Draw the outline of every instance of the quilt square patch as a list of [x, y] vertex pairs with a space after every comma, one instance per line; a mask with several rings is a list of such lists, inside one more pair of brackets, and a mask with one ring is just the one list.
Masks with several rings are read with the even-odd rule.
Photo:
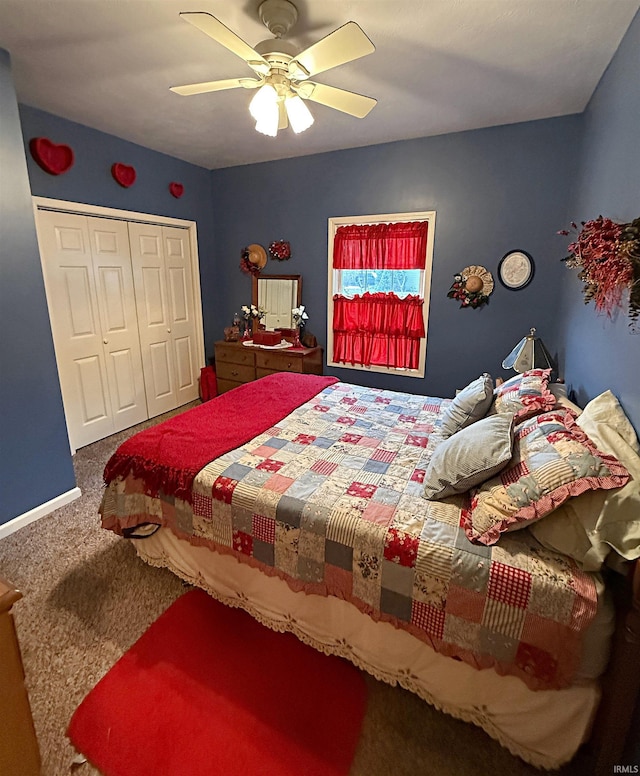
[[327, 563], [345, 570], [351, 571], [353, 558], [353, 548], [349, 546], [327, 539], [325, 545], [325, 555]]
[[497, 562], [491, 563], [489, 582], [487, 592], [488, 597], [513, 607], [524, 609], [528, 606], [531, 587], [531, 575], [526, 571]]
[[273, 544], [275, 540], [276, 526], [275, 520], [254, 514], [252, 521], [252, 531], [254, 538], [259, 539], [264, 542]]
[[445, 620], [445, 612], [429, 604], [414, 600], [412, 605], [411, 618], [411, 622], [423, 630], [431, 636], [439, 640], [443, 640]]
[[460, 587], [454, 584], [450, 584], [447, 595], [446, 608], [447, 615], [451, 614], [466, 620], [476, 623], [481, 623], [483, 619], [484, 608], [486, 599], [484, 595], [480, 593]]
[[384, 557], [388, 560], [396, 562], [404, 566], [410, 567], [414, 567], [416, 561], [419, 543], [419, 539], [415, 536], [411, 536], [400, 530], [392, 527], [388, 532], [385, 540]]
[[347, 494], [361, 498], [369, 499], [373, 497], [377, 489], [376, 485], [363, 483], [358, 481], [353, 481], [347, 490]]
[[231, 504], [234, 490], [237, 485], [237, 481], [223, 476], [218, 476], [214, 482], [212, 492], [213, 498], [227, 504]]
[[211, 517], [211, 509], [212, 499], [209, 497], [197, 492], [195, 492], [192, 500], [193, 514], [198, 516], [207, 517]]
[[385, 526], [387, 526], [393, 521], [395, 510], [394, 505], [381, 503], [372, 500], [366, 507], [362, 515], [362, 519]]
[[379, 461], [385, 463], [389, 464], [394, 461], [397, 456], [397, 452], [378, 447], [371, 456], [371, 460]]
[[284, 493], [287, 491], [294, 481], [292, 478], [287, 477], [277, 474], [273, 474], [264, 484], [265, 488], [278, 493]]
[[262, 458], [268, 458], [275, 454], [279, 448], [284, 445], [279, 445], [278, 447], [272, 446], [274, 447], [264, 444], [250, 451], [252, 455]]
[[253, 537], [250, 535], [241, 531], [233, 531], [233, 549], [246, 555], [252, 556], [253, 546]]
[[380, 610], [404, 622], [410, 622], [412, 614], [412, 602], [410, 597], [389, 589], [383, 586], [380, 595]]
[[273, 473], [277, 472], [286, 464], [282, 461], [276, 460], [269, 458], [267, 458], [259, 464], [256, 468], [259, 470], [266, 471]]
[[262, 563], [267, 566], [273, 567], [274, 565], [275, 548], [273, 543], [266, 542], [254, 537], [253, 546], [253, 557]]

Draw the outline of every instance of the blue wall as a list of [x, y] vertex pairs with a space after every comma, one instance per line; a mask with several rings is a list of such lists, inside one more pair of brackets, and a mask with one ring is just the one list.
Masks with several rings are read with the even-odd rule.
[[[579, 116], [563, 118], [387, 144], [256, 165], [212, 171], [217, 249], [224, 262], [228, 296], [221, 305], [218, 326], [220, 332], [238, 306], [250, 299], [250, 280], [238, 270], [240, 250], [250, 242], [267, 244], [274, 239], [289, 239], [294, 257], [286, 263], [268, 262], [266, 273], [300, 273], [303, 277], [303, 301], [310, 315], [308, 329], [326, 344], [327, 270], [327, 221], [328, 217], [426, 210], [437, 211], [425, 380], [342, 369], [328, 370], [347, 381], [440, 396], [450, 396], [483, 371], [501, 375], [501, 361], [533, 325], [553, 353], [558, 346], [556, 330], [562, 250], [555, 233], [565, 223], [567, 202], [576, 171], [582, 122]], [[464, 309], [446, 296], [456, 272], [471, 264], [481, 264], [493, 272], [497, 285], [488, 305], [478, 310]], [[517, 292], [502, 287], [495, 274], [501, 257], [512, 249], [524, 249], [533, 255], [536, 267], [535, 279], [527, 288]]]
[[75, 488], [75, 479], [67, 435], [45, 296], [16, 97], [12, 80], [9, 54], [0, 48], [0, 328], [0, 361], [2, 372], [0, 383], [0, 524]]
[[[208, 294], [220, 283], [215, 271], [213, 226], [215, 216], [212, 205], [210, 171], [107, 134], [30, 107], [20, 105], [20, 116], [27, 157], [30, 186], [33, 195], [196, 221], [197, 225], [202, 290]], [[52, 142], [68, 144], [74, 151], [75, 163], [68, 172], [58, 176], [49, 175], [37, 165], [28, 151], [29, 140], [35, 137], [48, 137]], [[111, 176], [111, 167], [116, 161], [134, 167], [137, 174], [135, 183], [129, 188], [122, 188]], [[170, 194], [168, 186], [173, 180], [184, 185], [183, 197], [177, 199]], [[210, 311], [203, 309], [205, 333], [212, 331], [212, 317]]]
[[[203, 308], [205, 331], [212, 330], [209, 341], [217, 338], [217, 329], [212, 323], [215, 295], [221, 285], [214, 258], [213, 209], [209, 171], [35, 109], [18, 105], [11, 78], [9, 55], [0, 50], [0, 143], [2, 179], [0, 214], [2, 224], [0, 305], [3, 335], [0, 347], [2, 370], [1, 388], [2, 440], [0, 451], [0, 524], [10, 520], [76, 486], [58, 380], [30, 195], [34, 195], [197, 221], [202, 292], [210, 303]], [[29, 139], [42, 136], [74, 148], [75, 165], [63, 175], [53, 176], [40, 169], [28, 151]], [[135, 185], [125, 190], [113, 180], [110, 170], [115, 161], [135, 166], [137, 173]], [[179, 199], [172, 197], [167, 188], [171, 180], [184, 184], [184, 195]]]
[[[584, 146], [571, 211], [571, 219], [577, 222], [590, 220], [601, 214], [619, 222], [628, 222], [640, 216], [640, 14], [637, 14], [584, 114]], [[576, 270], [565, 270], [563, 295], [565, 315], [560, 331], [565, 353], [566, 372], [581, 403], [610, 387], [615, 393], [640, 434], [640, 333], [633, 335], [629, 329], [626, 309], [612, 319], [596, 314], [593, 304], [584, 305]]]
[[[601, 214], [620, 222], [628, 222], [640, 216], [640, 12], [635, 18], [584, 113], [584, 146], [571, 211], [571, 219], [577, 222], [589, 220]], [[596, 314], [593, 304], [584, 305], [577, 270], [566, 271], [563, 283], [563, 308], [565, 313], [560, 330], [566, 356], [567, 374], [581, 404], [609, 387], [616, 394], [640, 436], [640, 334], [630, 333], [627, 314], [623, 310], [611, 320]], [[640, 699], [635, 712], [625, 755], [620, 764], [640, 764]]]

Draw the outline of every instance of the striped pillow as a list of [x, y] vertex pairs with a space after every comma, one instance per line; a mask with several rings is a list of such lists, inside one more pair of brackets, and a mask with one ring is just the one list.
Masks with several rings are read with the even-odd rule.
[[619, 488], [629, 480], [629, 472], [616, 458], [600, 451], [575, 422], [574, 413], [567, 409], [561, 408], [536, 416], [516, 426], [512, 460], [501, 473], [470, 492], [470, 503], [463, 511], [461, 521], [469, 540], [488, 545], [495, 544], [502, 532], [522, 527], [545, 516], [570, 498], [590, 490]]
[[492, 404], [494, 383], [491, 375], [485, 373], [461, 390], [442, 413], [440, 430], [443, 438], [449, 437], [484, 417]]
[[512, 415], [500, 414], [479, 420], [471, 425], [464, 428], [437, 445], [434, 450], [425, 473], [423, 495], [429, 500], [438, 500], [459, 493], [463, 493], [489, 479], [505, 468], [511, 459], [514, 431], [514, 421]]

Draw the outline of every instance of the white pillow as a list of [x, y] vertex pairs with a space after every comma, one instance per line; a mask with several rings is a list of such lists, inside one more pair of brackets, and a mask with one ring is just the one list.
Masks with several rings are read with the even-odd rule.
[[558, 551], [575, 559], [586, 572], [599, 570], [612, 549], [628, 561], [640, 558], [640, 446], [634, 430], [616, 398], [610, 391], [606, 391], [587, 405], [576, 421], [599, 449], [617, 458], [629, 472], [632, 479], [622, 488], [604, 491], [590, 491], [571, 499], [543, 519], [529, 526], [529, 530], [544, 546]]

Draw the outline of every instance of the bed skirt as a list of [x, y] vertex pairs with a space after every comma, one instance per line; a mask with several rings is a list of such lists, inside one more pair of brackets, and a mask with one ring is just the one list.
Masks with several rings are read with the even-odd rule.
[[376, 622], [344, 600], [292, 591], [284, 581], [238, 561], [232, 556], [219, 554], [177, 538], [170, 530], [162, 528], [148, 538], [133, 542], [138, 555], [152, 566], [165, 567], [187, 582], [203, 589], [222, 603], [242, 608], [267, 627], [280, 632], [291, 632], [304, 642], [324, 653], [342, 656], [380, 680], [409, 690], [441, 711], [480, 727], [513, 754], [537, 767], [554, 769], [569, 761], [588, 737], [600, 697], [599, 682], [587, 679], [567, 689], [531, 691], [519, 678], [498, 675], [491, 669], [478, 670], [462, 662], [440, 655], [423, 642], [385, 622]]

